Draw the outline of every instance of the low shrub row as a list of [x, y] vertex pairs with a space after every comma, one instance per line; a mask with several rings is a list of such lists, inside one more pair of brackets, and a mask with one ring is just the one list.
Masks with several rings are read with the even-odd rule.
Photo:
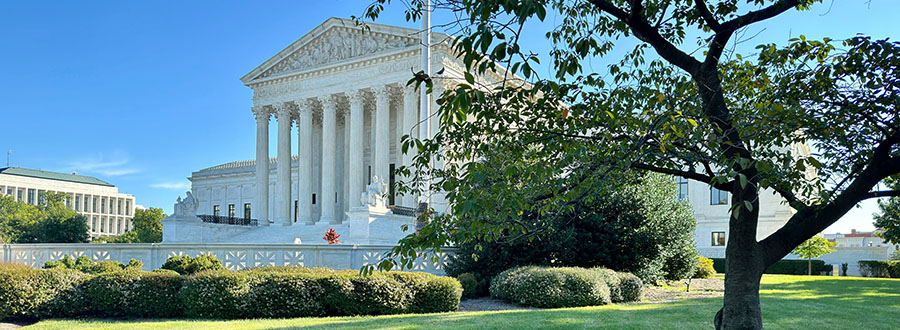
[[62, 258], [55, 261], [47, 261], [42, 268], [56, 268], [76, 270], [88, 274], [96, 274], [114, 271], [126, 270], [140, 270], [143, 266], [143, 262], [132, 258], [126, 266], [121, 263], [122, 262], [107, 260], [94, 261], [86, 256], [81, 256], [74, 260], [70, 255], [66, 255]]
[[885, 261], [867, 260], [858, 260], [859, 271], [862, 277], [900, 278], [900, 260], [889, 260]]
[[188, 276], [178, 274], [172, 271], [148, 272], [125, 270], [92, 275], [73, 270], [60, 268], [37, 270], [22, 266], [0, 266], [0, 319], [71, 317], [75, 316], [106, 317], [165, 318], [178, 317], [230, 319], [243, 318], [292, 317], [445, 312], [457, 309], [462, 291], [459, 282], [451, 278], [412, 272], [377, 272], [368, 276], [360, 276], [357, 271], [340, 271], [291, 267], [270, 267], [243, 271], [211, 270]]
[[490, 294], [494, 298], [534, 307], [549, 308], [603, 305], [613, 302], [626, 302], [641, 300], [643, 284], [636, 276], [628, 273], [622, 273], [603, 268], [551, 267], [524, 266], [510, 269], [500, 273], [492, 279], [490, 286]]
[[[807, 260], [795, 259], [782, 259], [767, 268], [764, 273], [769, 274], [805, 275], [807, 275], [809, 265]], [[812, 274], [817, 275], [823, 273], [829, 273], [833, 270], [831, 265], [826, 265], [823, 260], [812, 260], [811, 262]], [[712, 258], [715, 271], [719, 273], [726, 273], [726, 265], [725, 258]]]

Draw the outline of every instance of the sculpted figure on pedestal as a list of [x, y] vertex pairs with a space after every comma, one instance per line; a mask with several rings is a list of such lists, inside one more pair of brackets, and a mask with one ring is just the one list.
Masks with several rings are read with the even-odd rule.
[[386, 185], [383, 179], [373, 175], [372, 183], [366, 187], [366, 192], [361, 193], [361, 203], [365, 206], [381, 208], [385, 208], [385, 199]]

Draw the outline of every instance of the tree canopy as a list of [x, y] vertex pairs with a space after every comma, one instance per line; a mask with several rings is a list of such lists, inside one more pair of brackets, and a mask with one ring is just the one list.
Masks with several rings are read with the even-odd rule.
[[[900, 197], [892, 197], [887, 199], [883, 199], [878, 201], [880, 212], [874, 215], [876, 229], [882, 230], [874, 233], [890, 244], [900, 244]], [[887, 186], [895, 190], [900, 190], [900, 178], [896, 177], [892, 177], [885, 181]]]
[[792, 252], [802, 258], [808, 259], [808, 275], [811, 275], [811, 259], [820, 257], [820, 256], [836, 251], [832, 248], [837, 244], [829, 241], [825, 238], [817, 235], [798, 245]]
[[[879, 181], [900, 172], [900, 97], [900, 43], [859, 36], [842, 36], [847, 39], [810, 40], [801, 35], [784, 45], [760, 44], [754, 54], [739, 54], [729, 47], [740, 30], [792, 10], [806, 10], [819, 0], [561, 0], [541, 1], [437, 0], [433, 8], [454, 12], [458, 33], [453, 48], [466, 67], [460, 80], [417, 74], [411, 81], [430, 87], [437, 83], [445, 86], [436, 116], [441, 124], [434, 136], [424, 140], [405, 139], [404, 150], [416, 148], [415, 164], [399, 171], [411, 178], [404, 186], [412, 192], [431, 179], [431, 191], [445, 191], [450, 202], [449, 216], [439, 218], [401, 243], [381, 266], [409, 265], [416, 249], [438, 249], [452, 239], [467, 239], [447, 234], [464, 223], [468, 239], [497, 237], [525, 238], [545, 230], [551, 221], [588, 196], [589, 188], [617, 179], [632, 171], [647, 171], [685, 177], [732, 193], [726, 257], [729, 271], [723, 308], [716, 316], [716, 328], [760, 329], [762, 321], [758, 290], [764, 268], [790, 253], [795, 247], [830, 226], [856, 204], [865, 199], [900, 195], [900, 190], [874, 190]], [[784, 226], [761, 241], [756, 240], [760, 192], [765, 189], [773, 190], [797, 211]], [[537, 56], [520, 43], [525, 22], [545, 19], [552, 10], [558, 22], [545, 35], [553, 44], [548, 77]], [[594, 71], [587, 59], [605, 56], [624, 38], [635, 38], [638, 44], [602, 71]], [[476, 160], [496, 154], [531, 161], [493, 169]], [[389, 0], [376, 0], [364, 16], [375, 19]], [[411, 0], [407, 18], [419, 19], [424, 2]], [[492, 187], [485, 193], [470, 194], [473, 184]], [[483, 79], [489, 71], [506, 78], [496, 81]], [[519, 221], [519, 214], [538, 214], [528, 221]], [[523, 85], [515, 75], [529, 82]]]

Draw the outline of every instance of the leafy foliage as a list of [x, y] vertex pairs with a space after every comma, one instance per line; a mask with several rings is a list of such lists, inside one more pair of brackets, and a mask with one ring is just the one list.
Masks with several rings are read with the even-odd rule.
[[[633, 273], [646, 282], [655, 282], [664, 278], [674, 280], [690, 277], [696, 263], [696, 252], [693, 239], [695, 226], [692, 211], [686, 203], [675, 200], [675, 184], [669, 177], [661, 175], [648, 175], [628, 184], [622, 184], [597, 190], [590, 198], [579, 202], [550, 225], [547, 231], [527, 239], [523, 238], [509, 242], [498, 242], [488, 239], [467, 241], [460, 239], [455, 257], [450, 260], [447, 267], [448, 274], [453, 275], [470, 272], [488, 280], [502, 271], [516, 266], [533, 265], [587, 267], [602, 267]], [[529, 220], [533, 216], [524, 216], [523, 221]], [[467, 230], [467, 225], [459, 230]]]
[[136, 208], [134, 217], [131, 219], [133, 228], [132, 230], [120, 235], [114, 236], [103, 236], [93, 239], [91, 243], [101, 243], [105, 242], [112, 243], [158, 243], [162, 241], [162, 226], [161, 222], [167, 215], [159, 208], [151, 208], [144, 210]]
[[713, 266], [713, 260], [702, 256], [698, 256], [699, 261], [698, 264], [697, 269], [691, 278], [711, 278], [715, 276], [716, 272]]
[[900, 261], [895, 260], [885, 261], [863, 260], [858, 261], [859, 270], [862, 277], [868, 277], [900, 278]]
[[36, 207], [20, 202], [16, 202], [11, 196], [0, 196], [0, 238], [11, 243], [83, 243], [89, 240], [87, 219], [65, 206], [65, 201], [68, 196], [64, 193], [45, 192], [39, 197], [40, 204]]
[[202, 254], [195, 258], [188, 255], [180, 256], [170, 256], [160, 268], [171, 270], [183, 275], [188, 275], [210, 270], [221, 270], [225, 269], [221, 262], [212, 254]]
[[829, 241], [822, 236], [813, 236], [813, 237], [797, 246], [792, 252], [802, 258], [806, 258], [808, 262], [808, 275], [812, 275], [812, 258], [816, 258], [835, 251], [832, 247], [833, 247], [838, 243]]
[[[874, 226], [883, 231], [876, 231], [875, 234], [891, 244], [900, 244], [900, 197], [893, 197], [877, 201], [881, 212], [874, 215]], [[900, 189], [900, 176], [895, 176], [885, 180], [886, 185], [895, 190]]]

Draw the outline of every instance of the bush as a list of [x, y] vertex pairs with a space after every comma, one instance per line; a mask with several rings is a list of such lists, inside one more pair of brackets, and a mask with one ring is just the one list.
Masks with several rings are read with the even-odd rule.
[[900, 278], [900, 261], [892, 260], [885, 261], [863, 260], [858, 261], [859, 270], [862, 277]]
[[[807, 275], [809, 264], [807, 260], [793, 259], [783, 259], [776, 262], [767, 268], [764, 273], [769, 274], [805, 275]], [[827, 273], [833, 270], [831, 266], [826, 264], [821, 260], [812, 260], [812, 274], [818, 274], [823, 272]], [[726, 273], [727, 268], [726, 265], [725, 258], [712, 258], [715, 271], [719, 273]]]
[[36, 270], [24, 265], [12, 264], [0, 264], [0, 319], [6, 320], [26, 318], [30, 319], [51, 316], [69, 316], [75, 312], [74, 306], [82, 305], [79, 301], [77, 289], [86, 276], [82, 273], [67, 269], [58, 269]]
[[531, 266], [510, 269], [499, 274], [492, 280], [490, 289], [492, 297], [529, 306], [547, 308], [588, 306], [597, 305], [602, 305], [610, 303], [610, 291], [605, 281], [599, 273], [588, 269], [571, 267], [546, 268]]
[[713, 260], [702, 256], [698, 256], [698, 267], [694, 274], [692, 278], [712, 278], [716, 274], [716, 270], [714, 269]]
[[250, 290], [248, 274], [243, 272], [233, 272], [222, 270], [199, 273], [189, 277], [185, 282], [184, 286], [179, 295], [180, 299], [184, 305], [184, 314], [189, 317], [225, 319], [241, 318], [247, 315], [244, 305], [245, 296]]
[[206, 254], [204, 255], [200, 255], [195, 258], [188, 256], [173, 256], [168, 258], [161, 268], [175, 271], [183, 275], [188, 275], [209, 270], [221, 270], [225, 269], [221, 262], [213, 254]]
[[166, 269], [154, 269], [156, 270], [152, 270], [152, 273], [164, 274], [173, 275], [180, 275], [179, 273], [172, 270]]
[[73, 261], [70, 255], [66, 255], [58, 261], [46, 261], [43, 268], [47, 269], [56, 268], [76, 270], [88, 274], [97, 274], [109, 272], [116, 272], [124, 269], [137, 271], [141, 270], [143, 263], [140, 261], [132, 258], [127, 266], [117, 261], [106, 260], [102, 260], [94, 262], [89, 257], [81, 256]]
[[235, 272], [224, 270], [210, 270], [187, 276], [171, 270], [160, 270], [153, 272], [122, 270], [91, 275], [60, 267], [38, 270], [19, 265], [0, 266], [0, 318], [31, 318], [76, 316], [109, 317], [168, 318], [180, 316], [227, 319], [251, 317], [292, 317], [446, 312], [457, 310], [463, 289], [456, 279], [415, 272], [377, 272], [369, 276], [360, 276], [357, 270], [339, 271], [293, 267], [271, 267]]
[[457, 276], [457, 279], [460, 283], [463, 289], [462, 297], [467, 298], [474, 298], [483, 296], [481, 290], [482, 283], [477, 277], [477, 276], [471, 273], [464, 273]]
[[609, 288], [610, 292], [610, 299], [612, 303], [629, 302], [633, 302], [640, 301], [642, 297], [643, 283], [639, 278], [632, 274], [624, 272], [618, 272], [605, 268], [597, 267], [590, 270], [595, 272], [602, 278]]
[[457, 253], [449, 260], [446, 271], [449, 276], [458, 276], [463, 273], [472, 273], [481, 278], [489, 280], [501, 272], [510, 268], [530, 265], [560, 267], [601, 267], [633, 273], [649, 284], [663, 279], [674, 280], [690, 277], [696, 267], [696, 251], [694, 241], [695, 222], [690, 206], [682, 201], [676, 201], [676, 187], [670, 177], [651, 175], [635, 180], [635, 184], [628, 184], [606, 190], [592, 191], [589, 197], [569, 208], [553, 222], [549, 223], [550, 229], [530, 240], [518, 240], [510, 242], [498, 242], [486, 240], [457, 240]]

